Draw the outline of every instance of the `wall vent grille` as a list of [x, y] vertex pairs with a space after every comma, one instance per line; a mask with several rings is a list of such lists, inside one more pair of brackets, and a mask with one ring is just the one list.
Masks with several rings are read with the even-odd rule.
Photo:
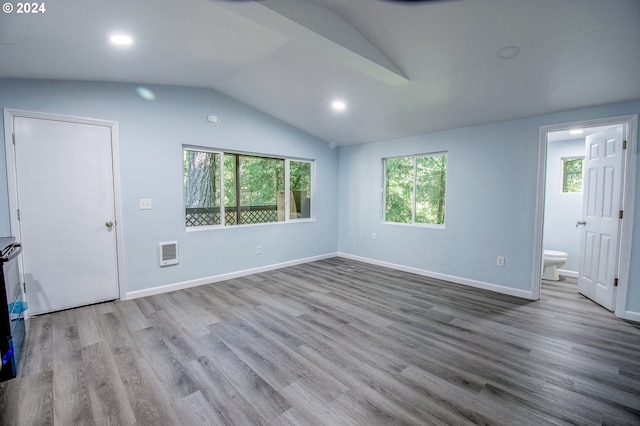
[[159, 243], [159, 262], [160, 266], [165, 266], [177, 264], [179, 262], [178, 255], [178, 242], [175, 241], [171, 242], [167, 242]]

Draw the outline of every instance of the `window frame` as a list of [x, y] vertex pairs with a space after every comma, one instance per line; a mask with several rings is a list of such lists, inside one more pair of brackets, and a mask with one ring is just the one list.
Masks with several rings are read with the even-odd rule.
[[[185, 150], [194, 151], [205, 152], [219, 155], [220, 167], [219, 173], [220, 191], [220, 224], [207, 225], [187, 226], [186, 221], [185, 188], [185, 182], [182, 183], [183, 191], [182, 210], [183, 208], [183, 225], [187, 232], [193, 232], [217, 229], [230, 229], [238, 227], [273, 225], [293, 223], [311, 222], [315, 221], [315, 174], [316, 164], [314, 159], [308, 159], [293, 157], [278, 156], [266, 154], [222, 149], [192, 145], [182, 145], [183, 159]], [[225, 219], [228, 206], [225, 205], [225, 190], [227, 189], [225, 183], [225, 155], [233, 155], [265, 159], [280, 160], [284, 161], [284, 220], [280, 221], [276, 220], [270, 222], [227, 224]], [[308, 163], [310, 164], [310, 189], [311, 197], [309, 201], [309, 207], [310, 217], [306, 218], [291, 218], [290, 209], [291, 204], [290, 175], [290, 161]], [[183, 175], [184, 177], [184, 162], [182, 166]], [[236, 203], [242, 202], [237, 198]], [[239, 184], [236, 180], [236, 186]]]
[[[585, 160], [585, 156], [577, 156], [561, 157], [560, 174], [560, 194], [564, 195], [577, 194], [583, 194], [584, 188], [584, 174]], [[581, 179], [581, 189], [577, 192], [573, 192], [565, 191], [565, 166], [568, 161], [574, 161], [577, 160], [582, 160]]]
[[[382, 223], [390, 225], [410, 226], [437, 229], [445, 229], [446, 224], [447, 196], [448, 166], [448, 151], [437, 151], [434, 152], [386, 157], [382, 158], [383, 178], [381, 191], [382, 195], [381, 206], [382, 204]], [[444, 220], [443, 224], [416, 222], [416, 213], [418, 177], [417, 168], [418, 158], [439, 157], [441, 156], [445, 157], [446, 161], [445, 179], [444, 210]], [[394, 159], [401, 159], [403, 158], [411, 158], [413, 163], [413, 175], [411, 199], [411, 223], [387, 221], [387, 160]]]
[[224, 227], [225, 208], [224, 203], [224, 159], [222, 151], [206, 147], [202, 147], [189, 145], [182, 145], [182, 158], [184, 159], [184, 154], [186, 150], [193, 151], [210, 153], [219, 155], [220, 167], [219, 175], [220, 189], [220, 205], [219, 209], [220, 219], [220, 224], [193, 226], [187, 226], [186, 223], [187, 215], [185, 201], [185, 195], [184, 166], [184, 160], [182, 166], [182, 177], [183, 175], [182, 190], [183, 195], [182, 198], [183, 224], [187, 231], [202, 230]]

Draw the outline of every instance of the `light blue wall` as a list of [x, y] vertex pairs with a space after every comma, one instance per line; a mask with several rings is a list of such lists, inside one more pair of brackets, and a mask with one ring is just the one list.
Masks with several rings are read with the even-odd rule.
[[[136, 85], [0, 80], [0, 107], [88, 117], [117, 121], [119, 129], [126, 284], [128, 292], [340, 251], [345, 253], [528, 291], [532, 272], [535, 201], [539, 127], [550, 124], [640, 113], [640, 101], [582, 109], [518, 120], [481, 125], [390, 141], [332, 149], [330, 145], [211, 90], [160, 86], [151, 86], [157, 100], [146, 101], [135, 94]], [[186, 233], [183, 224], [181, 158], [182, 143], [317, 160], [316, 223], [275, 224]], [[384, 157], [432, 151], [448, 151], [447, 221], [445, 230], [386, 225], [381, 223], [381, 161]], [[640, 313], [640, 244], [636, 236], [633, 243], [627, 310]], [[157, 242], [179, 240], [181, 264], [163, 269], [157, 266]], [[6, 180], [4, 171], [0, 172], [0, 234], [9, 233]], [[640, 196], [636, 196], [634, 236], [640, 235]], [[139, 198], [152, 198], [153, 211], [139, 211]], [[498, 254], [507, 257], [504, 269], [494, 266]], [[205, 120], [212, 113], [221, 119], [215, 126]], [[263, 255], [255, 255], [255, 245], [263, 246]], [[4, 169], [4, 151], [0, 150], [0, 167]], [[640, 172], [636, 177], [636, 189], [640, 188]], [[371, 238], [371, 232], [378, 234], [375, 242]]]
[[[325, 142], [309, 135], [212, 90], [161, 86], [148, 86], [157, 97], [151, 102], [136, 95], [136, 85], [63, 82], [0, 80], [0, 107], [94, 118], [118, 122], [119, 136], [126, 291], [135, 291], [337, 252], [337, 172], [338, 151]], [[248, 226], [197, 232], [185, 232], [183, 213], [182, 167], [182, 144], [195, 145], [316, 160], [316, 189], [313, 200], [317, 206], [315, 222]], [[180, 265], [161, 268], [157, 265], [157, 243], [174, 240], [180, 243]], [[0, 193], [0, 235], [7, 235], [9, 230], [4, 149], [0, 161], [1, 172]], [[148, 211], [139, 210], [139, 198], [152, 198], [153, 209]], [[207, 122], [206, 117], [213, 114], [219, 117], [217, 125]], [[262, 245], [263, 255], [256, 255], [256, 245]]]
[[[537, 144], [537, 128], [530, 133], [535, 143], [526, 144], [504, 137], [504, 133], [518, 134], [519, 121], [458, 129], [386, 142], [340, 148], [340, 251], [351, 254], [458, 277], [511, 287], [522, 290], [529, 288], [529, 280], [513, 272], [528, 270], [532, 257], [531, 251], [533, 243], [526, 244], [519, 238], [509, 238], [515, 235], [526, 235], [534, 219], [535, 195]], [[447, 150], [447, 184], [445, 230], [382, 223], [382, 159], [387, 157]], [[506, 268], [495, 267], [498, 254], [506, 257]], [[534, 159], [533, 166], [528, 170], [522, 166], [530, 158]], [[377, 234], [374, 242], [371, 237], [373, 232]]]
[[[518, 290], [531, 291], [533, 260], [539, 130], [540, 126], [576, 121], [640, 113], [640, 101], [629, 102], [575, 110], [524, 119], [480, 125], [389, 141], [340, 148], [339, 250], [344, 253], [471, 280], [500, 285]], [[446, 226], [444, 230], [382, 224], [382, 159], [386, 157], [447, 150], [448, 157]], [[627, 310], [640, 312], [640, 244], [637, 236], [633, 242]], [[640, 235], [640, 196], [636, 196], [634, 236]], [[506, 257], [505, 267], [496, 267], [496, 258], [499, 254]], [[636, 176], [636, 193], [640, 186], [640, 172]], [[374, 231], [377, 237], [374, 242], [371, 237]]]
[[577, 273], [579, 264], [580, 242], [580, 229], [575, 228], [576, 222], [582, 218], [582, 193], [562, 193], [562, 176], [563, 158], [580, 157], [585, 155], [585, 138], [569, 140], [549, 142], [547, 152], [547, 169], [545, 199], [544, 234], [543, 243], [544, 249], [564, 251], [568, 254], [567, 261], [561, 269]]

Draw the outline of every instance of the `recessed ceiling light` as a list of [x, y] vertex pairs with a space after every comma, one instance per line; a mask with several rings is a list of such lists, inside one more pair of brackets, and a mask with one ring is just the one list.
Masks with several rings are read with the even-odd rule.
[[133, 40], [130, 36], [123, 34], [115, 34], [110, 37], [110, 41], [114, 44], [119, 45], [128, 45], [132, 44]]
[[584, 133], [585, 132], [581, 129], [573, 129], [575, 130], [570, 130], [569, 134], [570, 133], [572, 135], [579, 135]]
[[331, 106], [334, 111], [338, 111], [340, 112], [345, 110], [346, 108], [346, 104], [344, 101], [338, 100], [336, 100], [332, 102]]
[[518, 55], [520, 51], [520, 49], [516, 46], [508, 46], [498, 50], [496, 54], [498, 58], [503, 59], [510, 59]]

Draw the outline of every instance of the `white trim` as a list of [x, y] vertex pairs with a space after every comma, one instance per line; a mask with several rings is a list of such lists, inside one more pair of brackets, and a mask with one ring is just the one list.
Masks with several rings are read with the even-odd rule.
[[[290, 213], [291, 205], [291, 199], [290, 176], [290, 161], [287, 157], [284, 162], [284, 173], [285, 179], [284, 194], [284, 221], [288, 223], [291, 219]], [[277, 205], [277, 199], [276, 202]]]
[[624, 210], [624, 216], [620, 233], [620, 249], [618, 285], [616, 296], [615, 315], [621, 317], [625, 316], [627, 304], [627, 297], [631, 259], [632, 238], [634, 221], [635, 187], [637, 169], [636, 168], [638, 132], [638, 115], [634, 115], [629, 117], [625, 127], [626, 134], [623, 135], [627, 140], [624, 188], [622, 209]]
[[[116, 242], [117, 271], [119, 298], [123, 299], [126, 291], [124, 267], [123, 230], [119, 157], [118, 126], [116, 122], [90, 118], [37, 112], [8, 108], [4, 108], [5, 154], [5, 159], [7, 170], [7, 179], [11, 233], [20, 241], [20, 229], [17, 217], [18, 193], [15, 164], [14, 147], [12, 141], [14, 131], [13, 124], [15, 117], [49, 120], [106, 127], [110, 129], [111, 137], [114, 207]], [[21, 274], [25, 273], [21, 264]]]
[[459, 284], [482, 289], [488, 290], [499, 293], [531, 300], [534, 300], [531, 291], [516, 289], [491, 283], [485, 282], [439, 273], [417, 268], [397, 264], [364, 257], [357, 256], [345, 253], [339, 252], [337, 256], [349, 259], [359, 261], [406, 272]]
[[537, 182], [534, 226], [532, 276], [531, 292], [534, 300], [539, 300], [540, 298], [543, 270], [543, 237], [544, 215], [546, 181], [547, 167], [547, 136], [548, 130], [540, 126], [539, 133], [538, 162]]
[[223, 281], [269, 271], [335, 257], [340, 257], [363, 262], [428, 277], [492, 291], [526, 299], [533, 300], [531, 292], [479, 281], [443, 274], [406, 266], [338, 252], [305, 258], [244, 270], [186, 281], [140, 290], [128, 292], [126, 296], [126, 300], [150, 296], [164, 293]]
[[615, 315], [624, 319], [629, 313], [626, 309], [627, 295], [631, 257], [631, 248], [633, 228], [636, 171], [638, 114], [629, 115], [541, 126], [539, 130], [538, 169], [534, 237], [534, 253], [532, 273], [531, 292], [535, 300], [540, 298], [542, 268], [535, 267], [535, 265], [542, 265], [544, 208], [547, 152], [547, 133], [555, 131], [565, 130], [576, 127], [589, 127], [613, 125], [624, 125], [623, 137], [627, 142], [626, 158], [624, 168], [624, 185], [623, 203], [624, 217], [621, 228], [620, 246], [620, 256], [618, 266], [618, 286], [616, 292]]
[[622, 316], [619, 317], [622, 318], [626, 320], [638, 322], [640, 323], [640, 312], [630, 311], [625, 311]]
[[330, 258], [338, 256], [336, 252], [327, 254], [305, 258], [254, 268], [228, 273], [186, 281], [140, 290], [127, 292], [125, 299], [132, 299], [160, 294], [172, 291], [194, 287], [246, 276], [269, 271]]

